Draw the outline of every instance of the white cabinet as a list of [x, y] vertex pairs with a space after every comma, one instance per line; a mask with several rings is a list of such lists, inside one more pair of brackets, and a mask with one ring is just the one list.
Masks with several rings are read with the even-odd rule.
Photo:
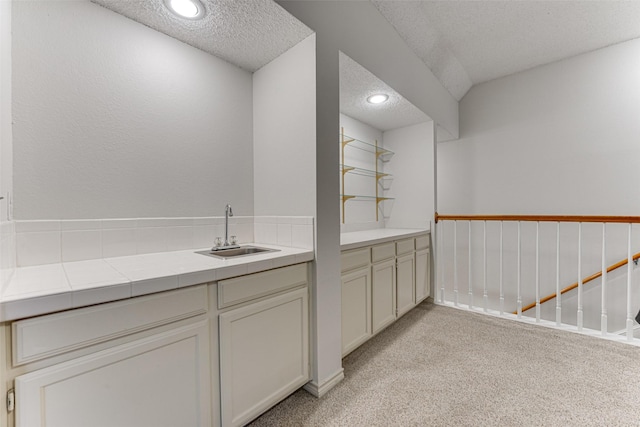
[[308, 295], [306, 287], [223, 313], [219, 317], [220, 339], [220, 365], [222, 424], [226, 426], [236, 426], [243, 425], [304, 384], [309, 380], [308, 328]]
[[391, 323], [396, 320], [396, 269], [395, 258], [396, 254], [395, 245], [393, 242], [382, 243], [371, 247], [372, 269], [372, 287], [373, 291], [372, 312], [372, 328], [374, 334], [378, 332]]
[[424, 234], [417, 237], [382, 243], [362, 248], [345, 251], [341, 253], [342, 289], [342, 351], [343, 357], [352, 351], [389, 325], [429, 295], [429, 250], [428, 235]]
[[372, 336], [371, 321], [371, 268], [369, 266], [347, 273], [343, 273], [341, 280], [342, 298], [341, 308], [342, 316], [342, 354], [345, 355], [366, 341]]
[[415, 260], [416, 268], [415, 266], [416, 276], [415, 296], [416, 304], [419, 303], [430, 296], [430, 253], [429, 249], [424, 249], [416, 251]]
[[305, 263], [221, 281], [217, 284], [218, 290], [218, 306], [220, 378], [221, 418], [223, 426], [237, 426], [246, 424], [309, 381], [309, 312], [307, 267]]
[[309, 381], [309, 304], [307, 263], [289, 266], [201, 285], [41, 316], [0, 325], [0, 343], [13, 349], [0, 352], [0, 390], [15, 388], [15, 410], [8, 414], [2, 410], [0, 425], [23, 427], [115, 427], [203, 426], [208, 427], [244, 425]]
[[[145, 427], [186, 425], [193, 426], [212, 426], [211, 401], [211, 363], [209, 355], [209, 324], [206, 315], [206, 287], [201, 286], [138, 299], [45, 316], [14, 323], [14, 331], [22, 331], [14, 336], [14, 349], [24, 349], [32, 360], [41, 358], [40, 362], [20, 368], [27, 373], [15, 377], [16, 404], [15, 421], [18, 427], [46, 426], [51, 427], [120, 426]], [[96, 345], [99, 341], [104, 341], [99, 351], [84, 351], [84, 356], [68, 357], [60, 351]], [[106, 329], [99, 327], [99, 319], [110, 313], [121, 317], [110, 317], [110, 322], [119, 326], [107, 335], [101, 335]], [[47, 332], [55, 339], [46, 339], [45, 353], [39, 353], [33, 337], [46, 336]], [[64, 362], [49, 363], [39, 354], [58, 354], [57, 359], [67, 357]], [[60, 324], [68, 323], [70, 319], [85, 321], [66, 330], [57, 328]], [[168, 318], [156, 315], [174, 303]], [[87, 340], [87, 330], [96, 327], [94, 340]], [[30, 366], [44, 365], [48, 367], [32, 370]], [[121, 335], [120, 342], [108, 340]], [[125, 336], [128, 330], [131, 338]]]
[[372, 286], [373, 290], [372, 309], [372, 328], [374, 334], [395, 321], [396, 317], [396, 271], [395, 257], [372, 265]]
[[396, 242], [397, 268], [397, 280], [396, 284], [397, 292], [397, 317], [401, 316], [415, 306], [415, 243], [416, 239], [410, 238]]
[[415, 284], [415, 256], [413, 252], [408, 254], [397, 257], [397, 278], [396, 282], [397, 296], [397, 316], [399, 317], [415, 306], [415, 298], [414, 294]]

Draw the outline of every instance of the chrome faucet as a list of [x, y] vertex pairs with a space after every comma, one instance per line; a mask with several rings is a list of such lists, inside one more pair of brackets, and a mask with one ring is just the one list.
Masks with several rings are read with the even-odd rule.
[[227, 204], [225, 208], [225, 237], [223, 245], [224, 247], [230, 246], [230, 244], [228, 238], [228, 229], [229, 217], [233, 217], [233, 213], [232, 208], [230, 204]]
[[231, 236], [232, 238], [232, 242], [229, 241], [229, 217], [233, 216], [232, 206], [228, 203], [225, 208], [225, 231], [224, 242], [218, 236], [216, 239], [215, 246], [210, 250], [217, 251], [227, 249], [239, 248], [240, 246], [236, 244], [235, 240], [235, 236]]

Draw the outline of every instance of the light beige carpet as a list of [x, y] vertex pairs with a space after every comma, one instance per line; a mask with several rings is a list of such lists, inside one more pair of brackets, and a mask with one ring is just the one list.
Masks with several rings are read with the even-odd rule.
[[640, 426], [640, 348], [594, 338], [424, 303], [344, 359], [345, 379], [320, 400], [301, 389], [256, 420], [252, 425], [257, 426]]

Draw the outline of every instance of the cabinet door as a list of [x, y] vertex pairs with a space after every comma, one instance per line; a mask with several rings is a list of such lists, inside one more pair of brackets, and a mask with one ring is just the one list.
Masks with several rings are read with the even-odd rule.
[[341, 304], [342, 320], [342, 352], [343, 356], [356, 348], [371, 337], [372, 333], [371, 328], [371, 269], [368, 267], [363, 269], [358, 270], [342, 275], [342, 300]]
[[309, 381], [308, 298], [308, 289], [303, 288], [223, 313], [219, 317], [220, 357], [220, 381], [222, 426], [236, 426], [245, 424]]
[[415, 306], [415, 296], [414, 292], [415, 288], [415, 270], [414, 266], [415, 260], [415, 253], [401, 256], [397, 258], [397, 316], [399, 317]]
[[416, 304], [430, 296], [430, 252], [428, 249], [425, 250], [416, 251]]
[[373, 301], [372, 308], [372, 325], [373, 333], [377, 332], [381, 329], [393, 322], [396, 318], [396, 279], [395, 258], [390, 260], [372, 265], [372, 297]]
[[137, 341], [26, 374], [15, 378], [16, 398], [16, 427], [44, 426], [53, 427], [108, 427], [211, 426], [211, 408], [208, 325], [206, 320], [191, 325], [168, 331]]

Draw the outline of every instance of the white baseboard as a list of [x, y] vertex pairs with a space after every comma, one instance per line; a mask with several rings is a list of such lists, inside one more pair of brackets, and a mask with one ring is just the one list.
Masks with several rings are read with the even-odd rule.
[[309, 382], [302, 387], [311, 394], [316, 397], [322, 397], [331, 389], [344, 379], [344, 369], [341, 369], [328, 379], [321, 384], [319, 384], [314, 381]]

